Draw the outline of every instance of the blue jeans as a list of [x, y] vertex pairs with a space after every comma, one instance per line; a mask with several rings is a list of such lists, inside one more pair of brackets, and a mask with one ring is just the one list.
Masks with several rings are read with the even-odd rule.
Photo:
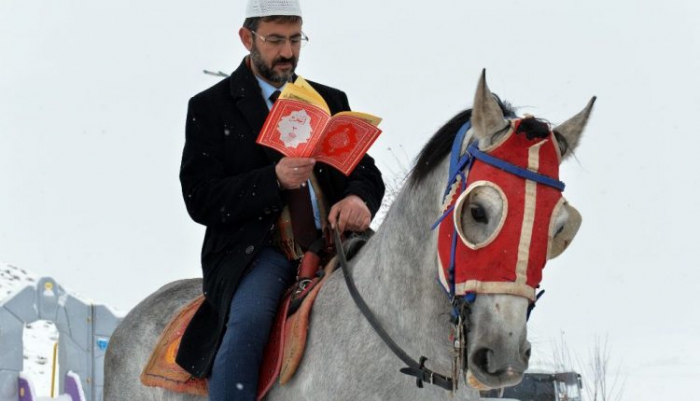
[[287, 259], [283, 254], [271, 248], [263, 248], [253, 262], [252, 268], [242, 279], [232, 299], [226, 331], [214, 362], [209, 380], [209, 400], [214, 401], [252, 401], [256, 400], [259, 372], [265, 346], [268, 340], [282, 294], [293, 284], [296, 274], [295, 264]]

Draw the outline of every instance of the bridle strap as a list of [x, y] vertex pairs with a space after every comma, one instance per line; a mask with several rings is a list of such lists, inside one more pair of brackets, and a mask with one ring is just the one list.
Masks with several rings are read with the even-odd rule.
[[468, 148], [468, 154], [481, 161], [502, 170], [506, 172], [520, 177], [529, 180], [551, 187], [563, 192], [565, 188], [565, 183], [545, 175], [537, 173], [510, 163], [504, 160], [497, 158], [479, 150], [477, 142], [472, 142]]
[[452, 145], [450, 160], [450, 167], [448, 177], [448, 183], [445, 194], [449, 193], [451, 187], [458, 175], [463, 174], [464, 171], [469, 169], [473, 160], [468, 153], [461, 155], [461, 147], [467, 132], [471, 127], [471, 122], [467, 121], [458, 131]]
[[358, 291], [348, 267], [347, 256], [340, 240], [340, 234], [336, 226], [334, 230], [334, 240], [338, 258], [338, 262], [341, 267], [345, 281], [351, 296], [357, 306], [371, 326], [383, 341], [395, 355], [405, 363], [407, 367], [400, 369], [400, 372], [418, 378], [416, 380], [418, 387], [423, 388], [423, 381], [438, 386], [446, 390], [452, 391], [454, 382], [453, 378], [434, 372], [423, 365], [427, 359], [422, 356], [419, 363], [409, 356], [391, 337], [383, 328]]
[[457, 176], [470, 168], [475, 158], [476, 159], [506, 172], [556, 189], [563, 193], [565, 185], [563, 182], [548, 176], [531, 171], [490, 155], [479, 150], [477, 141], [472, 142], [468, 147], [467, 152], [460, 156], [461, 147], [467, 132], [471, 127], [471, 122], [468, 121], [460, 127], [453, 142], [450, 159], [450, 166], [448, 178], [448, 183], [445, 194], [449, 193], [451, 187]]

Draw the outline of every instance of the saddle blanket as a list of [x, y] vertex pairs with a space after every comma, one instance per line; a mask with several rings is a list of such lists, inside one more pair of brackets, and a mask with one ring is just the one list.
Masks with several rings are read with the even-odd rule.
[[[321, 279], [315, 278], [305, 291], [307, 293], [300, 306], [291, 316], [287, 316], [292, 297], [291, 291], [282, 301], [266, 348], [263, 363], [261, 367], [258, 391], [258, 401], [264, 397], [278, 379], [282, 386], [291, 380], [301, 362], [305, 348], [311, 309], [323, 282], [335, 268], [335, 259], [325, 267], [325, 273]], [[151, 387], [160, 387], [171, 391], [202, 396], [208, 395], [207, 379], [193, 377], [180, 367], [175, 360], [182, 336], [194, 314], [204, 300], [204, 296], [199, 296], [181, 309], [168, 324], [159, 339], [140, 377], [142, 384]]]

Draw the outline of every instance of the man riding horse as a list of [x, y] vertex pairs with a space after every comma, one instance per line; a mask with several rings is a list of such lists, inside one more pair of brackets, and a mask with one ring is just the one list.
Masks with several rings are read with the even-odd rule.
[[[365, 231], [379, 208], [384, 192], [382, 177], [372, 158], [366, 154], [349, 177], [313, 159], [284, 157], [276, 151], [256, 144], [256, 139], [276, 96], [294, 78], [301, 47], [309, 39], [302, 31], [302, 14], [297, 0], [249, 0], [245, 20], [239, 31], [241, 41], [249, 53], [231, 76], [193, 97], [189, 103], [186, 126], [186, 137], [180, 173], [183, 195], [187, 209], [193, 220], [207, 227], [202, 250], [203, 290], [206, 300], [197, 311], [184, 334], [177, 357], [178, 364], [196, 377], [209, 377], [210, 400], [254, 400], [258, 386], [258, 373], [263, 353], [281, 296], [295, 280], [298, 261], [328, 226], [344, 231]], [[346, 93], [333, 88], [310, 82], [327, 103], [332, 114], [350, 109]]]

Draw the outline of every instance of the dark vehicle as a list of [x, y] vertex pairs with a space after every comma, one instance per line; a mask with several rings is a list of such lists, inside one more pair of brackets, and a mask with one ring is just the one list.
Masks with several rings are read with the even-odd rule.
[[581, 391], [582, 387], [581, 376], [575, 372], [564, 372], [560, 373], [526, 373], [521, 383], [515, 386], [503, 389], [502, 395], [500, 390], [492, 390], [481, 393], [482, 397], [501, 398], [513, 399], [521, 401], [582, 401]]

